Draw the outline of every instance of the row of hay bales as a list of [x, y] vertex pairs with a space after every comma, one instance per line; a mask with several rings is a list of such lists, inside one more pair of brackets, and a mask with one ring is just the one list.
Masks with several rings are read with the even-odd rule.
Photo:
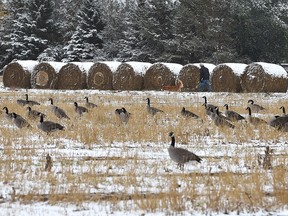
[[[72, 62], [68, 63], [56, 62], [40, 62], [39, 61], [14, 61], [4, 67], [3, 78], [3, 83], [5, 87], [16, 88], [55, 89], [88, 89], [111, 90], [161, 90], [162, 85], [174, 85], [177, 78], [182, 80], [184, 86], [182, 91], [199, 91], [199, 71], [200, 65], [199, 63], [183, 65], [171, 63], [163, 63], [159, 62], [154, 64], [143, 62], [115, 62], [111, 61], [95, 62]], [[288, 83], [287, 80], [287, 72], [279, 65], [260, 62], [256, 62], [251, 64], [229, 63], [225, 63], [217, 65], [202, 63], [211, 71], [211, 81], [213, 92], [286, 92]]]

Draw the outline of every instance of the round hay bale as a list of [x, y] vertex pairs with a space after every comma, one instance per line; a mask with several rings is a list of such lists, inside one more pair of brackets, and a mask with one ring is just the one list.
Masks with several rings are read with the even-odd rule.
[[89, 89], [110, 90], [114, 89], [113, 88], [113, 83], [112, 85], [113, 78], [113, 74], [121, 63], [119, 62], [108, 61], [104, 62], [97, 62], [92, 65], [88, 72], [88, 73], [87, 85]]
[[284, 68], [279, 65], [261, 62], [256, 62], [248, 65], [245, 69], [243, 74], [241, 75], [240, 80], [241, 86], [244, 92], [286, 92], [287, 90], [288, 83], [287, 82], [287, 73]]
[[[183, 66], [179, 73], [179, 78], [183, 83], [184, 86], [182, 90], [185, 91], [199, 91], [200, 70], [200, 63], [191, 63]], [[215, 65], [214, 64], [206, 63], [202, 63], [203, 65], [209, 69], [210, 75], [211, 73], [215, 67]]]
[[87, 79], [86, 73], [79, 68], [79, 66], [73, 63], [66, 63], [60, 70], [58, 74], [58, 77], [57, 82], [55, 88], [60, 89], [68, 89], [72, 90], [81, 89], [85, 89], [87, 85], [86, 82], [86, 77]]
[[54, 89], [57, 79], [57, 75], [59, 71], [65, 64], [66, 63], [56, 62], [40, 62], [39, 64], [35, 66], [32, 72], [31, 77], [31, 84], [32, 88], [41, 89]]
[[237, 63], [222, 63], [224, 64], [217, 65], [214, 69], [212, 73], [211, 80], [212, 87], [214, 92], [233, 92], [237, 93], [242, 92], [242, 88], [240, 82], [240, 77], [243, 73], [245, 69], [248, 65], [247, 64]]
[[27, 88], [25, 89], [31, 88], [31, 74], [33, 70], [33, 69], [38, 63], [37, 61], [25, 60], [21, 61], [14, 61], [10, 63], [4, 67], [3, 76], [3, 83], [5, 87], [18, 88]]
[[148, 68], [152, 65], [151, 63], [141, 62], [127, 62], [119, 65], [117, 69], [113, 75], [113, 89], [116, 90], [142, 90], [144, 86], [144, 75]]
[[183, 66], [179, 64], [171, 63], [153, 63], [155, 64], [151, 65], [144, 75], [144, 89], [149, 90], [159, 90], [165, 85], [175, 85], [175, 81], [179, 74], [179, 73]]

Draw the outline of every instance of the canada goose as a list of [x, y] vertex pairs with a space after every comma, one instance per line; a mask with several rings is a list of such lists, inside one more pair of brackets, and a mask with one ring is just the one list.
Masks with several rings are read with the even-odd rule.
[[29, 100], [28, 99], [28, 94], [25, 94], [26, 99], [25, 100], [21, 99], [19, 99], [17, 100], [17, 104], [23, 106], [27, 105], [31, 106], [35, 105], [39, 105], [41, 104], [35, 101]]
[[75, 109], [74, 107], [75, 112], [79, 114], [81, 117], [83, 114], [84, 113], [88, 113], [88, 109], [84, 107], [80, 106], [79, 107], [77, 102], [74, 102]]
[[156, 113], [161, 112], [165, 112], [161, 110], [150, 106], [150, 98], [145, 99], [147, 100], [147, 109], [148, 113], [152, 115], [153, 117]]
[[249, 106], [245, 109], [248, 110], [248, 121], [255, 126], [259, 125], [260, 124], [266, 124], [268, 123], [264, 120], [260, 118], [256, 117], [252, 117], [251, 110], [251, 109]]
[[208, 104], [207, 101], [207, 97], [205, 96], [201, 97], [204, 98], [204, 105], [206, 109], [212, 108], [213, 110], [218, 106], [216, 106], [212, 104]]
[[88, 108], [93, 108], [97, 107], [97, 105], [91, 102], [89, 102], [87, 95], [84, 99], [86, 100], [85, 106]]
[[280, 108], [282, 111], [282, 116], [287, 116], [285, 109], [284, 105], [283, 107], [282, 105]]
[[46, 115], [36, 110], [32, 110], [32, 109], [29, 105], [27, 108], [27, 115], [29, 119], [34, 120], [38, 119], [41, 114], [45, 117], [46, 117]]
[[181, 148], [176, 148], [175, 145], [175, 137], [173, 132], [170, 132], [169, 135], [171, 138], [171, 144], [168, 149], [168, 152], [170, 157], [173, 161], [177, 163], [177, 164], [180, 169], [184, 169], [184, 165], [185, 163], [190, 161], [194, 161], [194, 160], [200, 163], [202, 159], [198, 156], [191, 152], [185, 149]]
[[64, 130], [64, 126], [63, 126], [58, 123], [57, 123], [50, 121], [44, 121], [43, 115], [40, 115], [40, 122], [37, 126], [38, 128], [44, 132], [46, 132], [48, 135], [51, 131], [52, 132], [60, 130]]
[[3, 107], [3, 110], [5, 110], [4, 114], [4, 118], [10, 121], [11, 120], [12, 122], [13, 117], [11, 112], [10, 114], [7, 107]]
[[236, 112], [231, 110], [229, 110], [228, 105], [229, 104], [225, 104], [224, 107], [226, 108], [224, 113], [229, 120], [233, 122], [234, 121], [239, 121], [245, 119], [243, 116]]
[[183, 117], [190, 118], [198, 119], [200, 117], [194, 113], [190, 111], [185, 109], [185, 107], [183, 107], [181, 111], [181, 114]]
[[52, 111], [54, 114], [56, 116], [61, 119], [63, 118], [67, 119], [71, 120], [70, 119], [65, 112], [65, 111], [57, 106], [53, 105], [53, 99], [51, 98], [49, 98], [49, 100], [51, 103], [51, 107]]
[[25, 127], [30, 128], [32, 127], [24, 118], [17, 114], [13, 112], [12, 115], [12, 120], [15, 125], [19, 128], [23, 128]]
[[250, 107], [252, 112], [256, 112], [256, 113], [260, 112], [260, 111], [265, 109], [265, 108], [259, 105], [254, 103], [254, 100], [250, 99], [248, 100], [249, 106]]
[[276, 116], [271, 120], [270, 120], [268, 124], [273, 127], [274, 127], [278, 130], [285, 130], [285, 132], [288, 128], [288, 115], [284, 115], [286, 116]]
[[217, 106], [215, 110], [215, 116], [214, 114], [212, 120], [213, 120], [216, 126], [225, 127], [233, 128], [236, 127], [225, 118], [227, 117], [223, 118], [223, 117], [219, 115], [219, 109]]
[[127, 112], [127, 110], [123, 107], [120, 109], [116, 109], [115, 112], [116, 116], [118, 116], [121, 122], [126, 123], [128, 122], [131, 115], [131, 113]]

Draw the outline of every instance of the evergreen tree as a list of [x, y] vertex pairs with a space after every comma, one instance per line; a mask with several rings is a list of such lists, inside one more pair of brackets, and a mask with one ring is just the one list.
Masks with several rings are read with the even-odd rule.
[[139, 38], [137, 42], [137, 48], [141, 50], [141, 55], [138, 55], [138, 59], [144, 59], [152, 61], [164, 61], [167, 57], [167, 56], [171, 55], [170, 44], [174, 37], [173, 30], [174, 9], [174, 1], [170, 0], [139, 0], [137, 7], [133, 16], [133, 21], [134, 27], [136, 34], [139, 30], [139, 34], [134, 38]]
[[283, 0], [267, 1], [269, 0], [261, 0], [257, 2], [251, 0], [249, 1], [245, 1], [235, 2], [234, 6], [237, 29], [236, 35], [237, 49], [241, 56], [248, 56], [253, 61], [261, 61], [274, 62], [287, 61], [288, 45], [287, 13], [288, 9]]
[[70, 41], [69, 41], [67, 46], [64, 47], [66, 54], [66, 60], [71, 61], [80, 61], [89, 59], [93, 59], [95, 56], [100, 55], [103, 46], [103, 42], [101, 33], [104, 28], [104, 23], [102, 19], [101, 10], [101, 6], [98, 1], [90, 0], [85, 0], [82, 6], [77, 15], [78, 23], [75, 31], [71, 37]]
[[[54, 21], [52, 20], [53, 10], [54, 6], [52, 1], [46, 0], [33, 0], [23, 1], [15, 0], [10, 3], [11, 12], [9, 9], [10, 17], [7, 21], [7, 25], [10, 24], [10, 31], [4, 37], [2, 42], [5, 47], [6, 63], [14, 59], [32, 59], [36, 60], [39, 55], [51, 44], [57, 39], [57, 29], [54, 25]], [[20, 7], [15, 9], [15, 6]]]

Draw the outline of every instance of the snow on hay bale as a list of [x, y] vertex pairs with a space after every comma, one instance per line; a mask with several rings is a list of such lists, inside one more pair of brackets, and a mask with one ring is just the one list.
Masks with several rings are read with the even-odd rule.
[[158, 62], [151, 65], [144, 75], [144, 89], [151, 90], [159, 90], [165, 85], [175, 85], [175, 81], [178, 76], [180, 71], [183, 66], [179, 64], [173, 63], [162, 63]]
[[[199, 91], [200, 70], [200, 63], [191, 63], [183, 66], [179, 73], [179, 79], [182, 80], [184, 87], [183, 86], [183, 91]], [[213, 64], [207, 63], [203, 63], [204, 66], [208, 68], [209, 72], [211, 73], [215, 67], [215, 65]]]
[[21, 61], [13, 61], [4, 67], [3, 76], [3, 83], [5, 87], [20, 88], [30, 88], [31, 86], [31, 74], [33, 70], [33, 69], [38, 63], [37, 61], [27, 60], [23, 60]]
[[34, 67], [31, 76], [31, 84], [32, 88], [41, 89], [54, 89], [57, 81], [57, 75], [59, 71], [65, 64], [66, 63], [58, 62], [40, 62]]
[[58, 78], [57, 81], [55, 88], [60, 89], [69, 89], [73, 90], [80, 89], [85, 89], [87, 85], [86, 80], [87, 76], [85, 71], [81, 70], [81, 68], [75, 63], [66, 63], [60, 70], [58, 74]]
[[240, 77], [244, 72], [245, 68], [249, 65], [241, 63], [240, 63], [222, 63], [224, 64], [220, 64], [215, 67], [212, 73], [211, 80], [211, 84], [214, 92], [233, 92], [237, 93], [242, 92], [242, 90], [240, 82]]
[[88, 72], [88, 73], [87, 85], [89, 89], [110, 90], [114, 89], [113, 88], [112, 82], [113, 80], [113, 74], [121, 63], [120, 62], [112, 61], [106, 61], [102, 62], [97, 62], [93, 64]]
[[241, 80], [241, 86], [244, 92], [286, 92], [287, 90], [287, 73], [284, 68], [278, 65], [274, 64], [267, 63], [261, 62], [255, 62], [248, 65], [243, 73], [240, 78]]
[[145, 73], [152, 64], [151, 63], [143, 62], [124, 62], [119, 65], [117, 69], [113, 75], [113, 89], [116, 90], [142, 90], [144, 86], [144, 75]]

